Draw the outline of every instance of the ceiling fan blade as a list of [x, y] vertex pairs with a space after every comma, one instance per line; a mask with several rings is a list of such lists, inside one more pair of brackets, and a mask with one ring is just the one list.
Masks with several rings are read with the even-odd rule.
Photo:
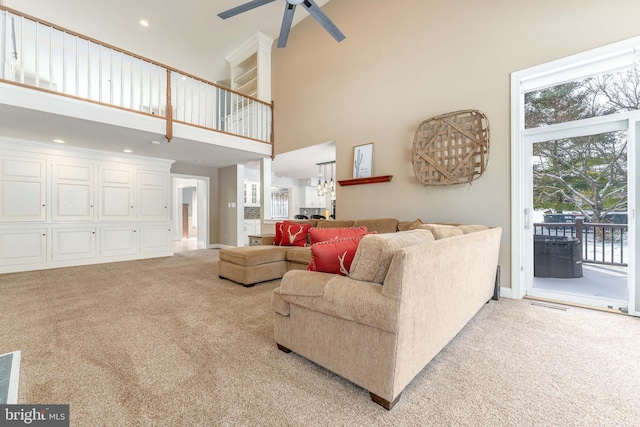
[[258, 7], [272, 2], [277, 0], [254, 0], [220, 13], [218, 15], [220, 18], [225, 19], [235, 16], [242, 13]]
[[294, 15], [294, 13], [297, 5], [286, 2], [285, 10], [283, 19], [279, 38], [277, 48], [283, 48], [286, 46]]
[[326, 31], [330, 33], [337, 42], [340, 42], [345, 39], [345, 36], [333, 22], [329, 18], [313, 0], [304, 0], [302, 4], [308, 11], [310, 15], [314, 17], [321, 25]]

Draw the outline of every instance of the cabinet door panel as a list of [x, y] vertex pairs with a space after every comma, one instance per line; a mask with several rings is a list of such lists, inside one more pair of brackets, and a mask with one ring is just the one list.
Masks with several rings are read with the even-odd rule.
[[77, 184], [59, 184], [55, 186], [56, 199], [55, 197], [56, 205], [55, 218], [59, 220], [70, 219], [78, 219], [79, 216], [83, 219], [90, 217], [91, 211], [91, 195], [92, 187], [88, 185]]
[[171, 231], [169, 226], [142, 226], [140, 229], [140, 247], [141, 253], [162, 252], [171, 251]]
[[145, 220], [164, 220], [168, 219], [167, 204], [168, 200], [168, 172], [146, 170], [138, 170], [138, 182], [137, 213], [138, 219]]
[[93, 203], [94, 193], [94, 165], [90, 164], [68, 162], [59, 162], [52, 165], [53, 184], [52, 187], [52, 219], [64, 221], [75, 220], [90, 220], [94, 219]]
[[96, 256], [95, 243], [95, 228], [85, 228], [79, 229], [75, 228], [63, 229], [62, 228], [56, 229], [52, 229], [53, 239], [53, 246], [52, 257], [53, 261], [92, 258]]
[[30, 229], [28, 230], [6, 230], [0, 231], [0, 265], [14, 265], [46, 262], [46, 229]]
[[100, 219], [126, 219], [131, 217], [131, 211], [132, 189], [127, 187], [101, 187], [101, 192], [102, 196], [100, 199], [101, 204], [100, 215]]
[[0, 178], [2, 182], [0, 186], [0, 221], [46, 221], [46, 161], [38, 159], [25, 159], [3, 158], [0, 161]]
[[133, 220], [133, 167], [126, 165], [113, 164], [115, 165], [101, 165], [99, 168], [99, 209], [98, 218], [102, 220]]
[[44, 198], [42, 194], [43, 189], [41, 183], [35, 182], [3, 181], [2, 186], [3, 204], [2, 215], [4, 219], [23, 219], [28, 218], [37, 219], [41, 219], [43, 207], [41, 201]]
[[106, 227], [101, 229], [100, 236], [100, 252], [101, 256], [132, 255], [137, 254], [137, 231], [135, 226], [128, 226], [126, 227]]
[[157, 219], [165, 219], [165, 198], [166, 194], [164, 190], [157, 189], [141, 188], [140, 190], [139, 212], [139, 216], [146, 219], [156, 218]]

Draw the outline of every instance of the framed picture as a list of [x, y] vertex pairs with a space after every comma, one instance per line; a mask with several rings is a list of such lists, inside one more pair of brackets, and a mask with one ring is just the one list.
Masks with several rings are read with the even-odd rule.
[[353, 178], [362, 178], [369, 177], [373, 176], [373, 143], [369, 143], [354, 147], [353, 168]]

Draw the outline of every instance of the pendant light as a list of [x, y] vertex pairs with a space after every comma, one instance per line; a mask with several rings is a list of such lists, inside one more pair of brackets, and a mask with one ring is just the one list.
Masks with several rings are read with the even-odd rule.
[[317, 192], [318, 196], [322, 196], [324, 192], [323, 193], [323, 188], [321, 184], [321, 179], [322, 175], [321, 170], [321, 166], [319, 163], [318, 166], [319, 170], [318, 177]]

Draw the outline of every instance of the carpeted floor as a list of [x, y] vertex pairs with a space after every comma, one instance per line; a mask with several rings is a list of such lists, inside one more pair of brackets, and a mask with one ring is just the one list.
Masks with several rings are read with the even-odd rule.
[[584, 309], [504, 299], [486, 305], [457, 337], [416, 377], [390, 413], [369, 400], [369, 393], [299, 356], [278, 351], [274, 343], [270, 293], [280, 282], [274, 281], [247, 288], [216, 277], [217, 250], [200, 250], [180, 253], [167, 258], [0, 275], [0, 354], [22, 349], [18, 403], [70, 404], [71, 426], [223, 426], [227, 425], [330, 426], [414, 426], [418, 425], [531, 426], [640, 426], [640, 319]]

